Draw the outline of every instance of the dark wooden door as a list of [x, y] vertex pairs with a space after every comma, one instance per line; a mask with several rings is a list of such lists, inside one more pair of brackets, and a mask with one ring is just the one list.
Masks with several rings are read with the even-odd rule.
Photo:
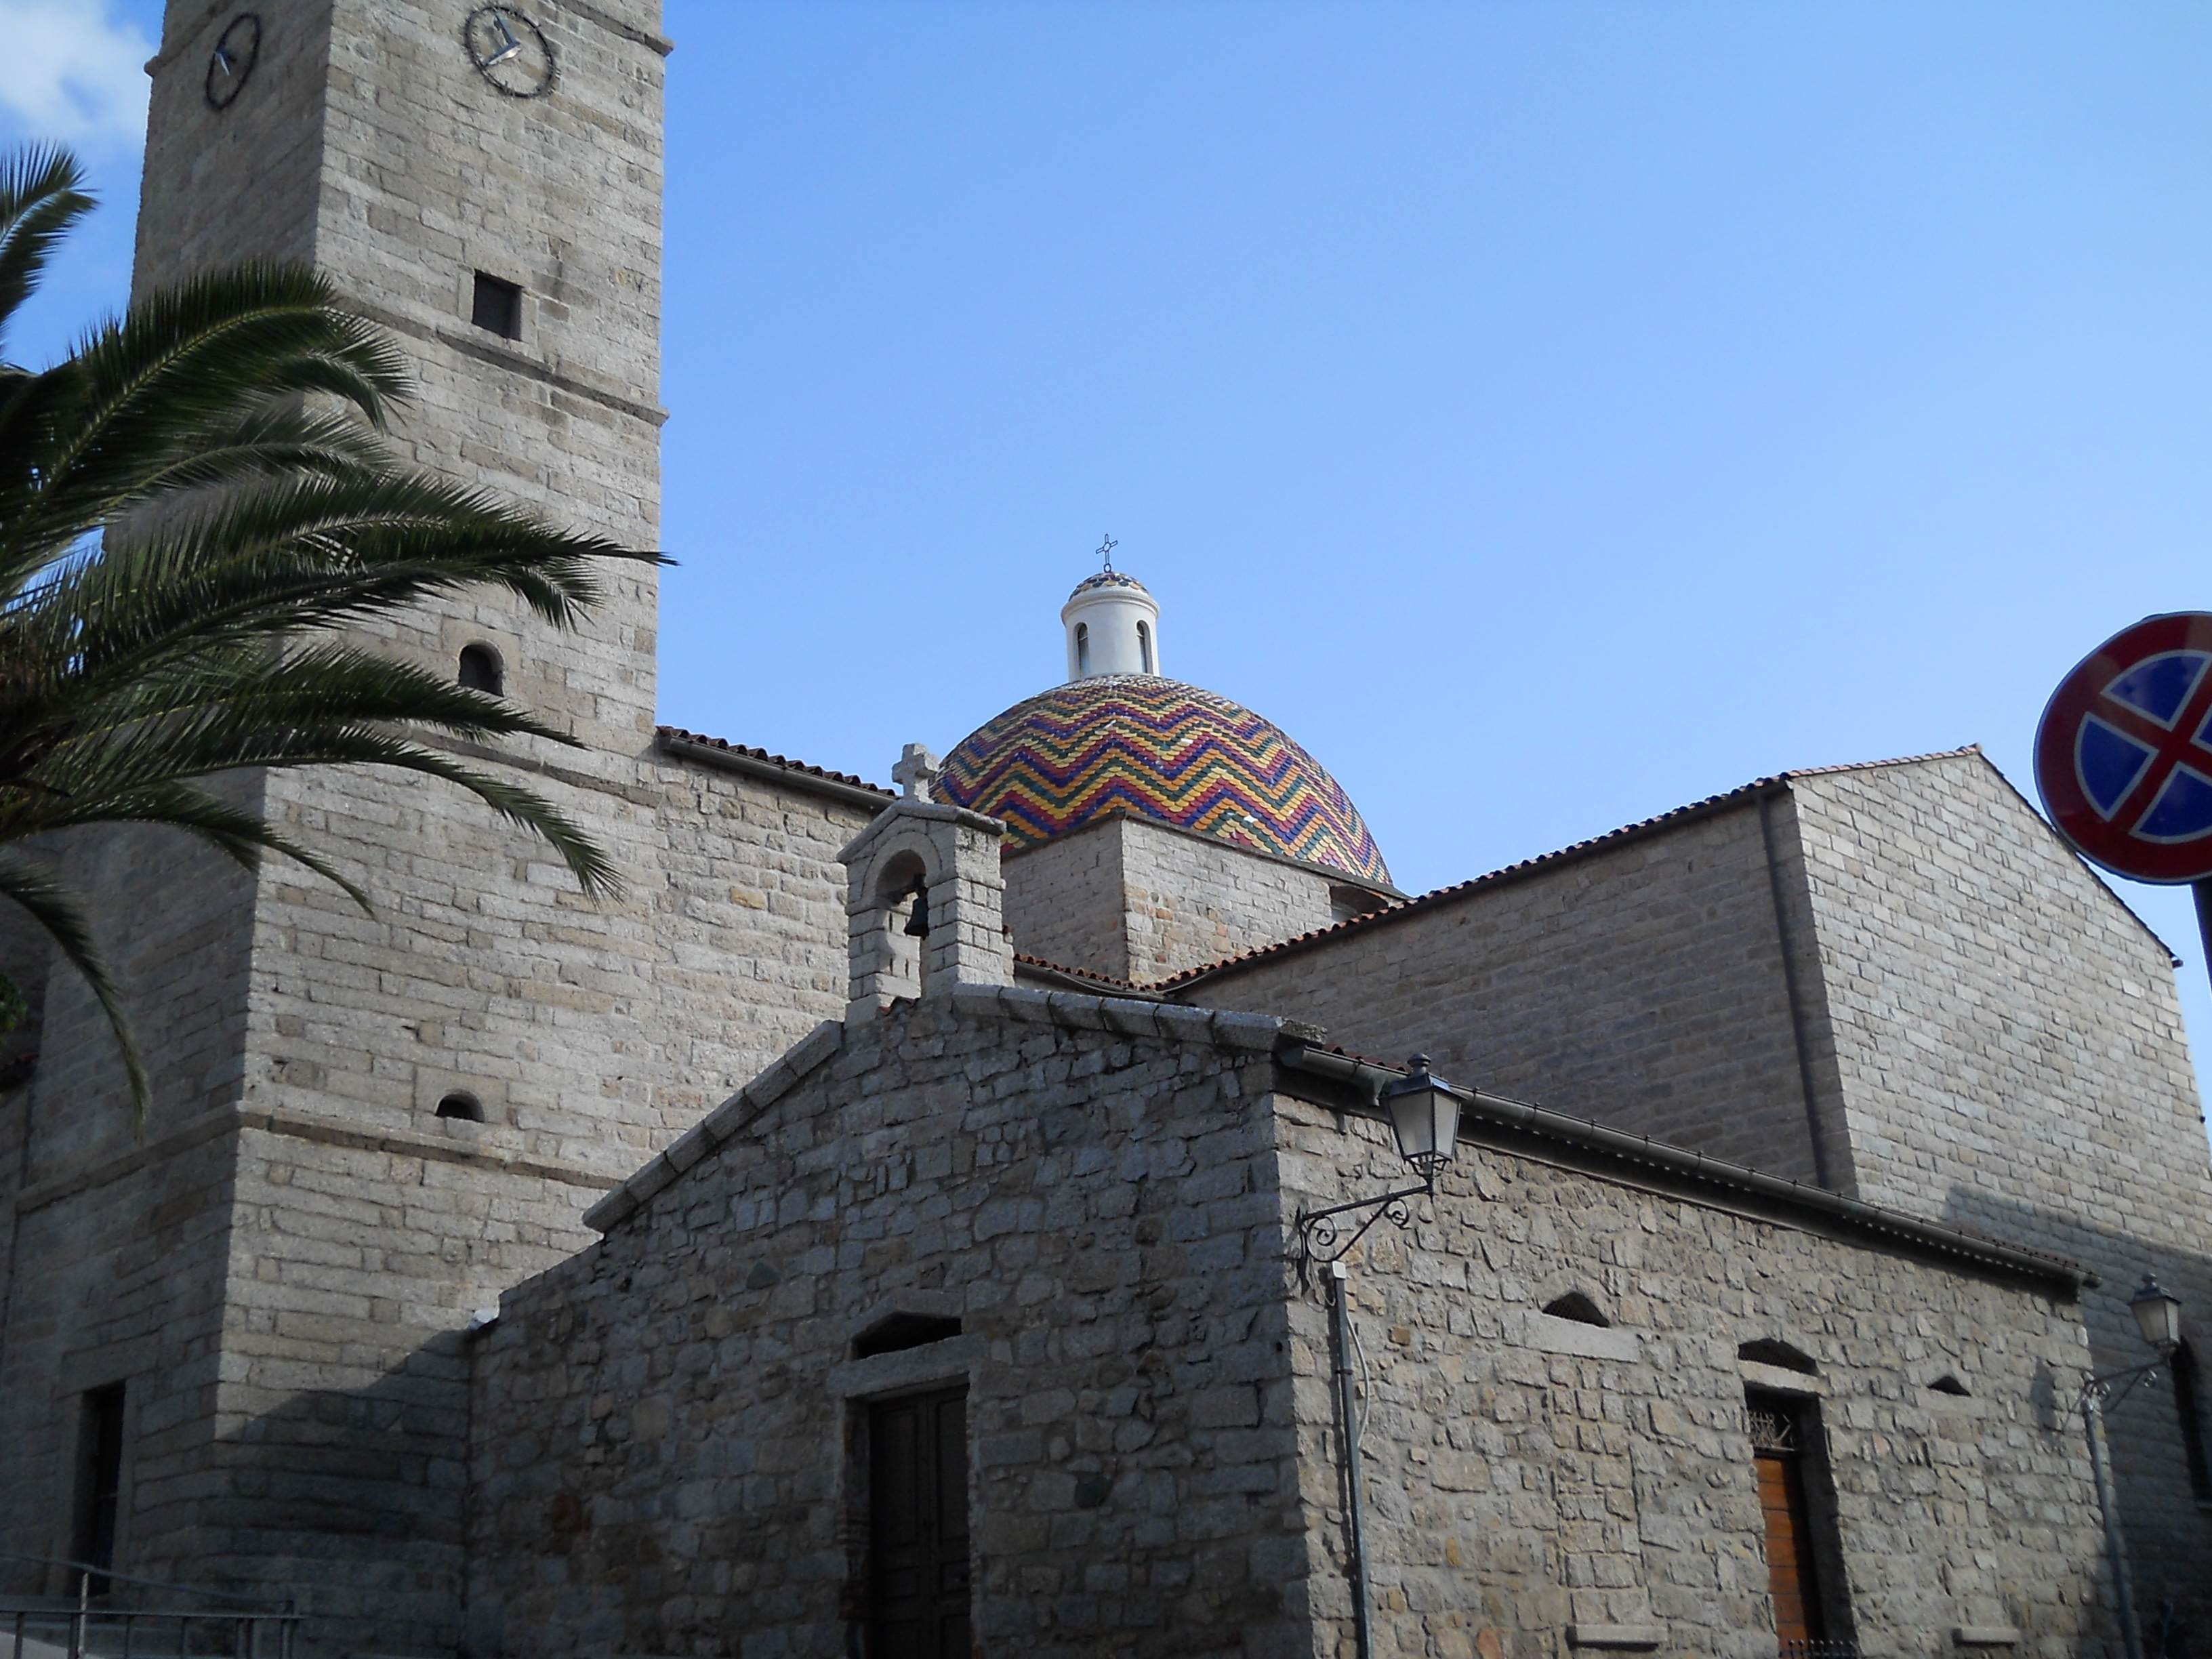
[[870, 1411], [870, 1659], [969, 1659], [969, 1549], [964, 1389], [954, 1389], [874, 1404]]
[[1816, 1642], [1823, 1638], [1820, 1599], [1809, 1536], [1802, 1461], [1794, 1451], [1758, 1449], [1755, 1462], [1777, 1634], [1779, 1644]]

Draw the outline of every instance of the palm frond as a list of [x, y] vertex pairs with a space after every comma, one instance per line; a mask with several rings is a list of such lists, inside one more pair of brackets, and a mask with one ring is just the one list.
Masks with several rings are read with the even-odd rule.
[[72, 154], [56, 146], [25, 149], [0, 161], [0, 342], [4, 342], [10, 320], [34, 288], [61, 239], [94, 204], [92, 198], [82, 189], [82, 171]]
[[[412, 391], [404, 361], [396, 344], [368, 319], [346, 308], [325, 277], [302, 266], [255, 264], [208, 274], [151, 296], [84, 338], [72, 356], [18, 393], [0, 430], [0, 446], [27, 460], [38, 484], [0, 524], [0, 582], [28, 572], [69, 539], [104, 526], [137, 501], [145, 471], [185, 453], [206, 424], [234, 419], [276, 396], [312, 392], [337, 398], [372, 425], [380, 424]], [[0, 495], [21, 483], [0, 477]]]
[[93, 934], [80, 896], [51, 870], [15, 849], [0, 848], [0, 896], [13, 900], [37, 921], [88, 986], [105, 1012], [118, 1045], [133, 1102], [134, 1133], [142, 1133], [151, 1094], [150, 1079], [125, 1010], [121, 992]]

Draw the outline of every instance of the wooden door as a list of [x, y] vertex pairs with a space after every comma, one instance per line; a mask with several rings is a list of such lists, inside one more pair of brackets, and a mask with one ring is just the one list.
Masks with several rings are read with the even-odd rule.
[[1786, 1654], [1791, 1644], [1815, 1643], [1824, 1638], [1821, 1604], [1809, 1529], [1803, 1465], [1795, 1423], [1783, 1413], [1753, 1407], [1750, 1413], [1757, 1480], [1777, 1637]]
[[969, 1579], [964, 1389], [954, 1389], [877, 1403], [870, 1409], [870, 1659], [969, 1659]]

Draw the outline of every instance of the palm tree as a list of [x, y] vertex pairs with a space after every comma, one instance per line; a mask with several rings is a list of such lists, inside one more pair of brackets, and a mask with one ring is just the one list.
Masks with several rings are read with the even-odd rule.
[[210, 782], [240, 769], [376, 764], [447, 780], [551, 844], [588, 893], [617, 889], [607, 855], [544, 799], [408, 735], [575, 741], [510, 702], [344, 643], [344, 628], [471, 586], [505, 587], [552, 626], [572, 627], [599, 598], [593, 570], [603, 560], [659, 558], [562, 531], [491, 495], [398, 465], [377, 434], [410, 392], [401, 352], [312, 270], [258, 264], [212, 273], [154, 295], [87, 333], [67, 359], [35, 372], [9, 362], [7, 331], [63, 236], [92, 206], [72, 156], [44, 148], [0, 159], [0, 895], [25, 908], [89, 984], [119, 1039], [142, 1123], [149, 1078], [82, 899], [33, 839], [94, 824], [164, 824], [198, 837], [251, 869], [265, 852], [297, 860], [368, 905], [358, 884]]

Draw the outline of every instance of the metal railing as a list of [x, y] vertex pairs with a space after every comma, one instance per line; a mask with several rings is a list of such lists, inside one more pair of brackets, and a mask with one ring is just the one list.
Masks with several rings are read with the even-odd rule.
[[82, 1561], [0, 1552], [0, 1562], [40, 1569], [46, 1582], [74, 1583], [74, 1595], [11, 1594], [0, 1589], [0, 1659], [293, 1659], [301, 1617], [293, 1602], [143, 1577]]
[[1783, 1640], [1778, 1643], [1778, 1659], [1863, 1659], [1856, 1642], [1808, 1640]]

